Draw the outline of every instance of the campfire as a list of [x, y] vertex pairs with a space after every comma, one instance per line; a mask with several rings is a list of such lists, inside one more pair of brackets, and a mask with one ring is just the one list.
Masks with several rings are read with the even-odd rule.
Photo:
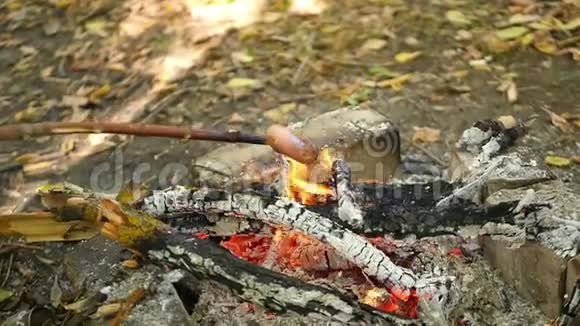
[[[342, 257], [330, 246], [302, 232], [280, 228], [275, 228], [270, 235], [258, 234], [242, 234], [234, 235], [222, 242], [222, 246], [228, 249], [232, 254], [249, 262], [285, 272], [286, 274], [295, 275], [299, 272], [305, 272], [307, 278], [318, 279], [326, 278], [333, 273], [340, 273], [343, 278], [348, 278], [359, 301], [388, 313], [393, 313], [409, 318], [417, 318], [417, 308], [418, 300], [415, 288], [404, 290], [397, 286], [389, 287], [379, 287], [359, 268]], [[322, 150], [317, 161], [311, 164], [303, 164], [290, 158], [286, 159], [287, 169], [282, 169], [282, 179], [286, 180], [284, 192], [288, 199], [310, 207], [336, 203], [337, 192], [333, 186], [336, 182], [333, 178], [332, 166], [334, 161], [330, 149], [326, 148]], [[387, 239], [379, 238], [369, 238], [370, 242], [382, 248], [385, 254], [393, 256], [394, 243], [389, 245]]]
[[[483, 207], [464, 195], [474, 186], [468, 183], [457, 189], [449, 182], [438, 180], [422, 183], [408, 183], [352, 182], [350, 164], [340, 154], [324, 148], [315, 161], [304, 164], [285, 157], [275, 192], [247, 189], [237, 192], [215, 189], [174, 186], [167, 189], [157, 190], [127, 206], [110, 199], [67, 188], [64, 195], [98, 203], [102, 234], [129, 248], [138, 255], [165, 268], [184, 270], [199, 278], [211, 280], [229, 288], [242, 299], [259, 305], [279, 314], [291, 311], [304, 315], [320, 316], [344, 323], [382, 324], [388, 322], [408, 325], [427, 320], [441, 322], [459, 300], [461, 290], [448, 266], [465, 258], [461, 246], [443, 249], [437, 242], [424, 236], [466, 225], [493, 223], [513, 223], [518, 201]], [[216, 232], [221, 221], [239, 221], [235, 230], [223, 235]], [[197, 227], [187, 232], [176, 229], [185, 221]], [[513, 137], [513, 131], [507, 129], [498, 131], [494, 137]], [[44, 188], [44, 192], [53, 194], [63, 189]], [[525, 206], [525, 215], [539, 208]], [[428, 311], [440, 311], [439, 318]]]
[[286, 180], [286, 185], [285, 192], [288, 198], [306, 205], [323, 204], [336, 197], [336, 194], [330, 185], [330, 180], [332, 176], [331, 171], [333, 161], [329, 148], [321, 150], [317, 161], [311, 164], [304, 164], [289, 158], [287, 160], [287, 173], [282, 175], [282, 179]]

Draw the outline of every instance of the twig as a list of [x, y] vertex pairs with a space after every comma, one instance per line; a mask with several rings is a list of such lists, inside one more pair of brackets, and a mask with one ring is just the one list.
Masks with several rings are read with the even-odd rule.
[[6, 275], [0, 286], [2, 288], [6, 285], [7, 281], [8, 281], [11, 274], [12, 267], [14, 258], [14, 254], [12, 252], [10, 255], [6, 273]]
[[0, 127], [0, 140], [24, 140], [31, 137], [36, 137], [67, 134], [118, 134], [133, 135], [155, 137], [165, 137], [185, 139], [231, 142], [238, 142], [256, 144], [266, 144], [266, 139], [261, 136], [246, 134], [236, 131], [219, 131], [186, 127], [150, 124], [126, 123], [102, 122], [96, 122], [87, 121], [83, 122], [54, 122], [8, 125]]

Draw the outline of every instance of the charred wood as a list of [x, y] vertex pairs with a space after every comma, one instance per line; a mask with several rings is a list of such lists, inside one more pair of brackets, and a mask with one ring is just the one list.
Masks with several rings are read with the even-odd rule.
[[330, 321], [339, 322], [343, 324], [364, 323], [375, 325], [418, 325], [417, 321], [404, 318], [384, 313], [336, 291], [323, 287], [306, 283], [298, 279], [275, 272], [240, 259], [232, 255], [209, 239], [187, 238], [183, 235], [167, 234], [160, 234], [159, 236], [141, 240], [135, 247], [149, 259], [157, 264], [173, 269], [182, 269], [201, 279], [209, 279], [226, 286], [242, 299], [258, 304], [274, 312], [281, 313], [292, 311], [302, 315], [312, 315]]
[[177, 187], [160, 191], [154, 191], [152, 195], [144, 199], [142, 209], [157, 216], [169, 213], [184, 211], [237, 215], [271, 224], [284, 225], [303, 232], [333, 247], [337, 253], [361, 268], [368, 275], [373, 277], [389, 286], [396, 286], [408, 289], [417, 286], [417, 280], [413, 272], [396, 265], [381, 251], [375, 247], [366, 239], [332, 220], [310, 210], [298, 203], [282, 198], [268, 198], [253, 194], [236, 193], [232, 194], [222, 191], [194, 191], [181, 187]]
[[343, 221], [354, 227], [359, 228], [362, 226], [364, 220], [362, 212], [356, 199], [355, 193], [354, 193], [351, 181], [351, 170], [345, 161], [341, 160], [336, 160], [333, 164], [334, 179], [335, 183], [338, 207], [338, 218]]
[[[436, 208], [437, 203], [442, 199], [447, 198], [453, 194], [454, 185], [443, 180], [430, 183], [420, 184], [395, 184], [391, 185], [373, 184], [353, 184], [347, 198], [339, 192], [338, 200], [315, 206], [311, 206], [307, 208], [340, 224], [358, 233], [369, 235], [382, 235], [389, 234], [397, 238], [405, 237], [410, 234], [414, 234], [418, 236], [429, 236], [444, 233], [454, 233], [462, 226], [471, 225], [482, 225], [488, 222], [505, 223], [514, 223], [518, 201], [506, 202], [492, 206], [484, 206], [465, 199], [455, 199], [449, 206], [442, 208]], [[172, 203], [167, 202], [164, 210], [154, 210], [161, 220], [186, 232], [194, 232], [204, 230], [220, 222], [219, 216], [214, 216], [216, 212], [201, 212], [191, 207], [173, 207]], [[340, 199], [350, 201], [360, 209], [362, 220], [360, 224], [353, 224], [339, 217], [340, 209]], [[262, 221], [254, 220], [247, 225], [241, 225], [237, 232], [257, 232], [263, 225]], [[254, 196], [260, 196], [267, 200], [274, 200], [278, 194], [270, 189], [249, 192]]]

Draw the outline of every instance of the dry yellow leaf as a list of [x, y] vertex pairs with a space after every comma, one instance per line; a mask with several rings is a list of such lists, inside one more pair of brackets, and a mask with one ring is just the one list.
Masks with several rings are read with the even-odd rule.
[[569, 21], [561, 26], [561, 29], [567, 31], [571, 31], [576, 29], [580, 27], [580, 16]]
[[529, 33], [525, 35], [520, 39], [520, 44], [524, 46], [528, 46], [533, 43], [534, 39], [534, 35], [533, 33]]
[[71, 5], [74, 1], [75, 0], [58, 0], [55, 2], [55, 6], [60, 9], [65, 9]]
[[107, 83], [94, 90], [89, 94], [89, 98], [91, 102], [98, 102], [100, 98], [107, 96], [111, 91], [111, 87], [109, 83]]
[[398, 90], [402, 89], [403, 85], [404, 84], [410, 80], [413, 75], [412, 73], [407, 73], [394, 78], [389, 79], [378, 82], [377, 82], [376, 86], [379, 87], [391, 88], [394, 90]]
[[374, 39], [369, 39], [364, 42], [360, 49], [361, 52], [366, 52], [375, 51], [379, 50], [383, 48], [387, 45], [387, 41], [380, 39], [372, 38]]
[[441, 131], [438, 129], [436, 129], [428, 127], [414, 127], [415, 132], [412, 138], [412, 142], [415, 143], [431, 143], [439, 141], [441, 137]]
[[296, 103], [287, 103], [281, 105], [277, 107], [264, 112], [264, 116], [268, 119], [273, 122], [279, 123], [283, 123], [287, 122], [288, 118], [288, 114], [297, 109], [297, 107], [298, 107]]
[[489, 52], [498, 54], [499, 53], [503, 53], [508, 51], [514, 48], [516, 42], [511, 42], [500, 39], [495, 33], [485, 35], [482, 39], [482, 41], [485, 47]]
[[533, 46], [539, 51], [543, 53], [551, 55], [555, 55], [558, 51], [558, 47], [555, 40], [548, 33], [544, 32], [537, 32], [534, 36]]
[[509, 40], [516, 39], [524, 35], [528, 32], [528, 28], [527, 28], [523, 26], [513, 26], [495, 32], [495, 34], [499, 39], [504, 40]]
[[471, 24], [471, 21], [461, 12], [457, 10], [450, 10], [446, 12], [446, 19], [454, 25], [459, 26], [463, 26]]
[[517, 126], [518, 124], [517, 120], [512, 116], [510, 115], [506, 115], [502, 116], [499, 116], [496, 120], [501, 123], [503, 127], [507, 129], [512, 128]]
[[247, 88], [256, 89], [261, 88], [263, 85], [259, 80], [247, 78], [231, 78], [226, 85], [226, 86], [231, 89]]
[[516, 102], [518, 98], [518, 94], [517, 87], [515, 83], [516, 82], [511, 81], [506, 91], [506, 95], [508, 102], [508, 103], [512, 103]]
[[140, 265], [138, 261], [134, 259], [127, 259], [122, 262], [122, 266], [128, 269], [135, 269], [139, 268]]
[[571, 160], [567, 158], [553, 155], [549, 155], [545, 157], [545, 164], [552, 166], [559, 167], [566, 167], [570, 166], [571, 162]]
[[399, 63], [406, 63], [414, 60], [422, 54], [422, 52], [420, 51], [416, 51], [414, 52], [404, 52], [398, 53], [395, 57], [395, 61]]

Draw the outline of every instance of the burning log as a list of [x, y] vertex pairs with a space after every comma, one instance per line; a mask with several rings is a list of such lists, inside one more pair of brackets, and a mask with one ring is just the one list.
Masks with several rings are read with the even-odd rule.
[[222, 191], [193, 191], [183, 187], [173, 188], [154, 192], [151, 196], [144, 199], [142, 209], [155, 215], [184, 211], [238, 215], [272, 224], [290, 226], [330, 245], [342, 256], [361, 268], [364, 272], [389, 286], [394, 286], [408, 289], [418, 286], [416, 276], [411, 271], [396, 265], [381, 251], [376, 248], [367, 240], [341, 225], [327, 218], [308, 209], [304, 206], [293, 201], [282, 198], [272, 198], [246, 193], [229, 193]]
[[292, 311], [304, 315], [311, 315], [321, 317], [327, 320], [343, 323], [365, 323], [375, 325], [415, 325], [416, 321], [396, 316], [380, 311], [331, 289], [306, 283], [298, 279], [275, 272], [235, 257], [209, 239], [193, 238], [178, 234], [173, 230], [153, 217], [144, 213], [121, 209], [114, 201], [102, 200], [101, 206], [105, 220], [102, 230], [103, 234], [117, 241], [155, 263], [171, 269], [182, 269], [197, 277], [210, 279], [228, 287], [242, 299], [259, 304], [277, 313]]
[[347, 164], [342, 160], [336, 160], [333, 164], [333, 168], [338, 205], [338, 218], [346, 222], [354, 227], [360, 227], [364, 221], [362, 213], [360, 208], [356, 201], [355, 194], [352, 189], [351, 176], [351, 171]]

